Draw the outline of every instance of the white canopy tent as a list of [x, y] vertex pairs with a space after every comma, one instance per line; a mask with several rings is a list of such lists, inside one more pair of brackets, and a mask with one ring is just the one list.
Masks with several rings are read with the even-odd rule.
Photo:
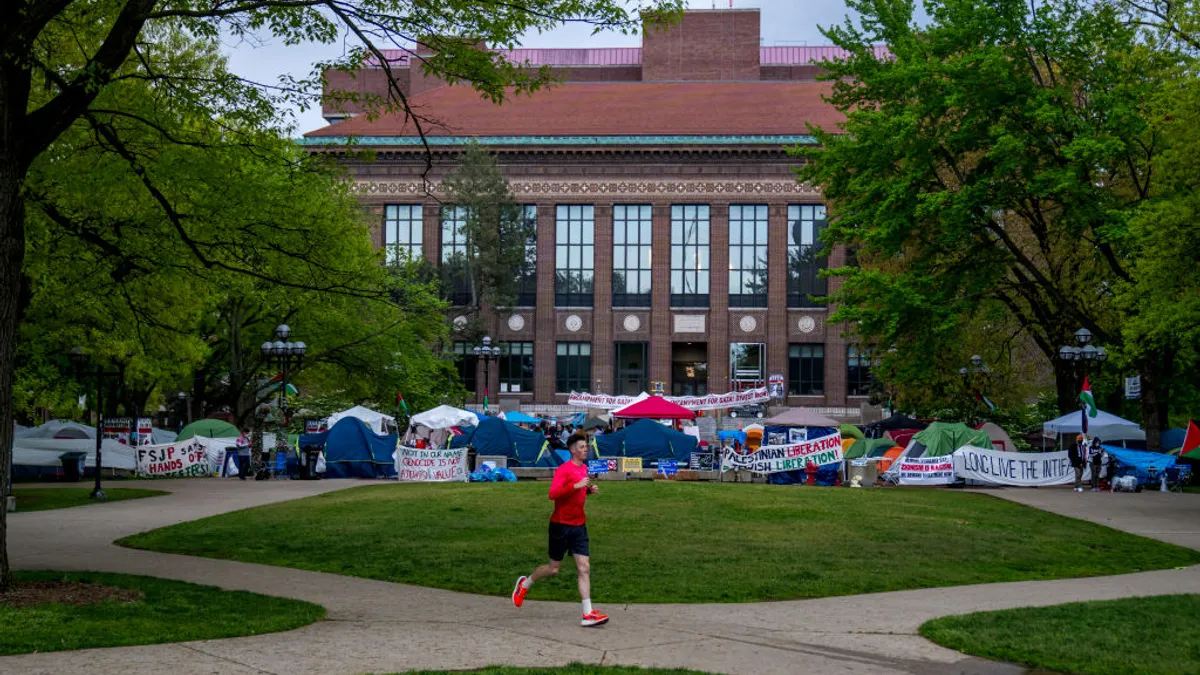
[[362, 406], [355, 406], [350, 409], [335, 413], [328, 418], [327, 427], [332, 428], [337, 422], [346, 417], [353, 417], [361, 420], [377, 434], [385, 434], [385, 422], [395, 426], [395, 417], [378, 412]]
[[410, 420], [412, 425], [423, 426], [432, 429], [447, 429], [451, 427], [478, 426], [479, 418], [475, 413], [446, 405], [441, 405], [432, 409], [413, 416]]
[[[86, 452], [85, 467], [95, 467], [95, 450], [96, 444], [94, 439], [76, 439], [30, 438], [15, 438], [13, 450], [13, 464], [23, 466], [61, 466], [61, 459], [64, 454], [74, 452]], [[134, 449], [111, 439], [105, 439], [101, 445], [103, 468], [131, 471], [136, 470], [136, 455]]]
[[[1145, 441], [1145, 431], [1136, 423], [1106, 412], [1098, 410], [1095, 418], [1088, 417], [1088, 435], [1100, 438], [1103, 442], [1126, 441]], [[1043, 423], [1043, 434], [1047, 436], [1078, 434], [1082, 433], [1082, 412], [1076, 411], [1053, 420]]]

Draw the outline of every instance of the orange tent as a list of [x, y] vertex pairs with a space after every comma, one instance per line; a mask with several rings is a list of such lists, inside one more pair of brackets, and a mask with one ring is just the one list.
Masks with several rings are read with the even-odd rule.
[[905, 449], [899, 446], [895, 446], [890, 448], [877, 463], [877, 472], [881, 474], [887, 471], [893, 463], [903, 452]]

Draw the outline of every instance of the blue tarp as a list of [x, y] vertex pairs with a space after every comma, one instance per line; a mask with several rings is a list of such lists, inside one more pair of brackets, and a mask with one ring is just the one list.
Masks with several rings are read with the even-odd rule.
[[593, 442], [599, 456], [608, 457], [640, 457], [647, 460], [674, 459], [684, 462], [689, 461], [691, 453], [695, 452], [699, 442], [695, 437], [676, 431], [654, 421], [642, 419], [637, 421], [614, 433], [597, 436]]
[[1123, 475], [1122, 472], [1128, 469], [1133, 469], [1136, 473], [1139, 484], [1147, 484], [1149, 480], [1147, 469], [1154, 467], [1160, 474], [1176, 464], [1176, 456], [1159, 453], [1127, 449], [1113, 446], [1103, 445], [1104, 450], [1117, 462], [1117, 472], [1113, 475]]
[[747, 435], [745, 431], [735, 430], [723, 430], [718, 432], [718, 438], [723, 446], [727, 440], [733, 440], [738, 442], [744, 446], [746, 443]]
[[325, 454], [326, 478], [380, 478], [396, 476], [394, 454], [398, 441], [398, 434], [381, 435], [375, 434], [359, 418], [347, 417], [340, 420], [329, 431], [312, 434], [305, 434], [300, 437], [300, 447], [322, 447]]
[[504, 414], [506, 421], [515, 424], [539, 424], [542, 420], [536, 417], [531, 416], [518, 411], [512, 411]]
[[[807, 429], [806, 438], [816, 438], [841, 431], [837, 428], [831, 427], [801, 427], [767, 426], [764, 430], [763, 445], [769, 445], [773, 434], [784, 434], [784, 443], [790, 442], [789, 430], [793, 428], [802, 428]], [[808, 472], [802, 470], [772, 473], [768, 475], [768, 484], [805, 484]], [[833, 485], [840, 467], [840, 463], [832, 463], [818, 468], [817, 478], [819, 485]], [[832, 470], [832, 478], [829, 476]]]
[[450, 447], [455, 448], [472, 446], [478, 455], [489, 455], [504, 456], [519, 462], [521, 466], [534, 466], [546, 443], [545, 437], [537, 432], [526, 430], [498, 418], [481, 419], [479, 426], [466, 428], [463, 435], [453, 437], [450, 442]]

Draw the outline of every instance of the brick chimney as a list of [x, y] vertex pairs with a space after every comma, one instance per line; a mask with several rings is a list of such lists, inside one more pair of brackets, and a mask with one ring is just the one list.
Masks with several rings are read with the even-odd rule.
[[685, 12], [679, 22], [671, 24], [664, 29], [648, 25], [644, 27], [642, 49], [642, 80], [647, 81], [755, 81], [760, 79], [760, 11], [756, 9], [722, 9], [718, 10], [693, 10]]

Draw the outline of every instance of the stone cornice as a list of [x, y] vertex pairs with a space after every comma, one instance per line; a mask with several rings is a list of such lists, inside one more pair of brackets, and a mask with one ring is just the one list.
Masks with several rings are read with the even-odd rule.
[[423, 139], [416, 136], [314, 136], [295, 139], [298, 144], [304, 146], [344, 146], [357, 148], [374, 147], [389, 147], [462, 146], [475, 141], [484, 146], [668, 146], [672, 145], [691, 146], [721, 145], [726, 146], [766, 145], [771, 146], [810, 145], [817, 143], [815, 137], [807, 135], [626, 135], [619, 136], [427, 136]]
[[[817, 188], [791, 180], [714, 180], [698, 179], [657, 180], [529, 180], [519, 179], [509, 181], [510, 192], [519, 200], [547, 196], [566, 196], [577, 197], [593, 195], [604, 197], [659, 197], [664, 196], [697, 197], [732, 197], [786, 195], [805, 196], [818, 198], [822, 195]], [[436, 197], [449, 197], [448, 192], [440, 181], [423, 182], [414, 180], [359, 180], [352, 183], [351, 191], [361, 197], [403, 197], [418, 198], [428, 195]]]

